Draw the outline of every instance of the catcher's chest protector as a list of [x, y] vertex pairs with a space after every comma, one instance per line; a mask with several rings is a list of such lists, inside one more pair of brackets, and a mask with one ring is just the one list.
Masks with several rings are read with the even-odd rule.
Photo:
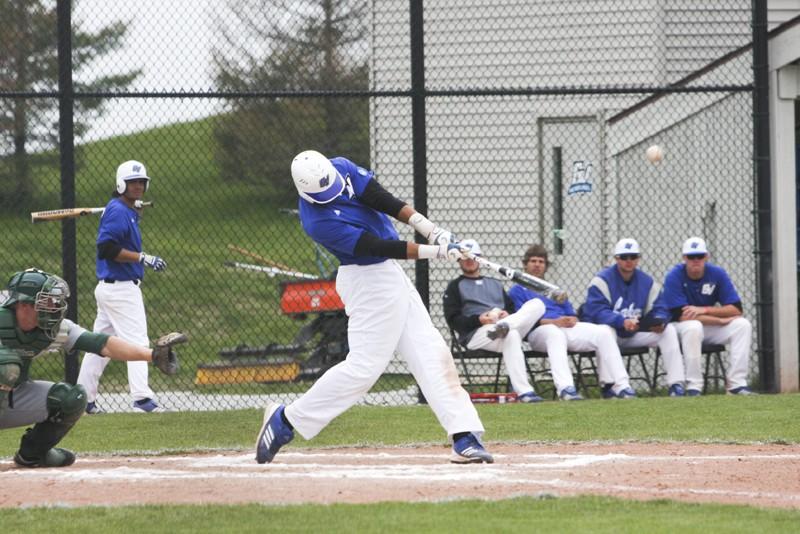
[[22, 370], [17, 385], [18, 385], [28, 380], [29, 370], [33, 358], [55, 343], [45, 335], [41, 329], [37, 328], [32, 333], [25, 333], [19, 332], [16, 328], [14, 310], [6, 308], [0, 308], [0, 344], [7, 348], [19, 351], [22, 359]]

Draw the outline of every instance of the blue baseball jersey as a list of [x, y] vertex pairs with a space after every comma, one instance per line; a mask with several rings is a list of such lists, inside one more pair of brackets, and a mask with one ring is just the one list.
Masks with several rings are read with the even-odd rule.
[[513, 302], [516, 310], [519, 310], [526, 302], [535, 298], [542, 300], [545, 305], [546, 309], [541, 319], [557, 319], [563, 316], [576, 316], [575, 311], [569, 300], [565, 300], [562, 304], [557, 302], [522, 285], [515, 285], [507, 292]]
[[671, 316], [665, 304], [660, 288], [649, 275], [636, 268], [630, 281], [624, 281], [616, 266], [612, 265], [598, 273], [592, 280], [587, 293], [587, 298], [582, 310], [581, 320], [614, 327], [619, 337], [629, 337], [635, 334], [624, 330], [624, 319], [634, 318], [654, 323], [667, 323]]
[[739, 303], [741, 299], [727, 272], [723, 268], [706, 262], [703, 276], [698, 280], [693, 280], [688, 277], [684, 264], [680, 263], [672, 268], [668, 273], [665, 280], [664, 292], [666, 306], [671, 309], [687, 305], [700, 306], [713, 306], [717, 303], [724, 305]]
[[358, 198], [374, 175], [373, 171], [361, 167], [346, 158], [339, 157], [329, 160], [345, 181], [345, 188], [341, 195], [327, 204], [315, 204], [299, 198], [299, 214], [303, 229], [312, 239], [335, 255], [342, 265], [356, 264], [361, 265], [375, 264], [385, 261], [387, 257], [359, 256], [354, 255], [355, 246], [364, 232], [369, 232], [384, 240], [398, 240], [398, 234], [388, 216], [363, 204]]
[[[139, 213], [125, 204], [119, 197], [115, 197], [107, 204], [99, 224], [96, 243], [113, 242], [125, 249], [137, 252], [142, 252], [142, 241], [139, 226]], [[144, 269], [142, 264], [138, 262], [119, 262], [103, 259], [98, 257], [96, 263], [96, 275], [99, 280], [110, 279], [121, 281], [139, 279], [143, 279]]]

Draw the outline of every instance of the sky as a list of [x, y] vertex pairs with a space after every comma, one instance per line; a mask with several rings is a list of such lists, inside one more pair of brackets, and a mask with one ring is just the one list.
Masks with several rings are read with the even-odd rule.
[[[224, 0], [79, 0], [74, 4], [73, 23], [80, 22], [83, 29], [93, 32], [117, 20], [129, 22], [125, 43], [122, 49], [98, 59], [92, 66], [92, 75], [119, 73], [141, 68], [142, 73], [130, 89], [134, 91], [151, 92], [180, 91], [204, 91], [212, 89], [211, 48], [217, 34], [214, 18], [223, 14]], [[91, 120], [92, 128], [85, 141], [138, 131], [165, 124], [196, 119], [219, 112], [217, 102], [203, 100], [143, 99], [115, 99], [108, 102], [104, 116]]]

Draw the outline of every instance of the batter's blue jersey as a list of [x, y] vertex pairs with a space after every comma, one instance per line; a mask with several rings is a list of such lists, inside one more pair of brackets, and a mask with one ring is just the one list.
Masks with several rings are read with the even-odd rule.
[[354, 255], [355, 246], [364, 232], [369, 232], [384, 240], [398, 240], [398, 235], [388, 216], [361, 203], [359, 197], [375, 174], [370, 170], [360, 167], [346, 158], [339, 157], [329, 160], [344, 179], [346, 185], [341, 195], [329, 203], [323, 204], [315, 204], [299, 198], [299, 213], [302, 226], [306, 233], [316, 242], [324, 247], [337, 257], [342, 265], [356, 264], [361, 265], [375, 264], [385, 261], [387, 257], [359, 256]]
[[654, 323], [667, 323], [671, 316], [665, 304], [659, 287], [649, 275], [636, 268], [630, 281], [625, 282], [615, 264], [601, 271], [592, 279], [582, 311], [581, 320], [614, 327], [619, 337], [629, 337], [635, 334], [624, 330], [624, 319], [634, 318]]
[[673, 267], [667, 275], [665, 280], [664, 293], [666, 306], [671, 309], [687, 305], [700, 306], [714, 306], [717, 302], [722, 305], [735, 304], [741, 301], [739, 294], [726, 271], [717, 265], [706, 263], [703, 276], [698, 280], [691, 280], [686, 273], [685, 265], [681, 263]]
[[[142, 252], [142, 241], [139, 226], [139, 213], [125, 204], [120, 198], [116, 197], [109, 201], [101, 218], [97, 235], [96, 244], [107, 242], [113, 242], [125, 249], [137, 252]], [[121, 281], [127, 280], [142, 279], [144, 272], [143, 264], [136, 262], [119, 262], [103, 259], [98, 257], [96, 263], [96, 275], [99, 280], [110, 279]]]
[[545, 305], [546, 309], [541, 319], [557, 319], [563, 316], [576, 316], [574, 309], [569, 300], [565, 300], [562, 304], [557, 302], [522, 285], [515, 285], [507, 292], [514, 303], [516, 310], [519, 310], [526, 302], [535, 298], [542, 300]]

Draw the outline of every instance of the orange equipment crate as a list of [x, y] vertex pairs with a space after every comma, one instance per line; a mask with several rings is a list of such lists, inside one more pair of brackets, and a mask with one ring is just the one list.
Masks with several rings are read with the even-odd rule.
[[282, 312], [286, 314], [300, 314], [344, 310], [344, 305], [335, 289], [335, 280], [320, 280], [310, 281], [300, 281], [284, 282], [280, 302]]

